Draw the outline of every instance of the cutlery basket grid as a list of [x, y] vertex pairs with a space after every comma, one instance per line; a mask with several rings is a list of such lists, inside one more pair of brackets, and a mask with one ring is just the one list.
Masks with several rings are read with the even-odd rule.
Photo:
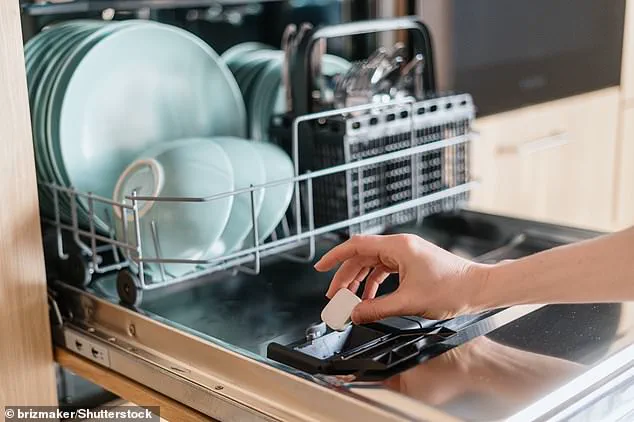
[[[55, 244], [56, 258], [73, 266], [84, 264], [85, 271], [68, 270], [81, 276], [73, 282], [83, 285], [90, 284], [96, 274], [118, 271], [117, 288], [121, 301], [131, 305], [139, 305], [144, 291], [182, 282], [221, 270], [234, 270], [255, 274], [259, 272], [261, 260], [266, 257], [275, 256], [296, 261], [311, 261], [315, 256], [315, 237], [333, 232], [362, 233], [383, 229], [442, 210], [452, 209], [465, 199], [471, 186], [467, 170], [467, 145], [471, 138], [470, 123], [475, 115], [470, 96], [464, 94], [421, 101], [396, 101], [380, 105], [367, 105], [305, 115], [295, 119], [294, 126], [299, 127], [301, 122], [329, 122], [333, 119], [346, 127], [346, 135], [316, 147], [316, 162], [323, 163], [318, 170], [299, 173], [300, 137], [298, 130], [292, 137], [292, 156], [297, 174], [291, 178], [204, 198], [177, 198], [129, 196], [124, 204], [53, 184], [41, 184], [41, 188], [51, 191], [54, 205], [53, 218], [41, 217], [55, 228]], [[255, 234], [253, 243], [236, 252], [210, 259], [175, 259], [161, 255], [160, 227], [152, 221], [152, 245], [142, 245], [140, 233], [139, 203], [143, 201], [196, 203], [216, 200], [249, 192], [251, 200], [251, 216]], [[294, 184], [294, 196], [286, 216], [271, 237], [261, 244], [257, 240], [259, 236], [254, 192], [282, 184]], [[129, 215], [134, 228], [135, 238], [115, 239], [114, 232], [102, 233], [96, 229], [94, 209], [97, 202], [121, 209], [119, 223], [126, 227]], [[164, 268], [166, 264], [188, 264], [196, 267], [184, 276], [171, 277]], [[72, 221], [64, 221], [59, 210], [62, 202], [71, 208]], [[88, 225], [79, 222], [78, 207], [88, 207]], [[148, 263], [159, 268], [151, 274], [146, 272]], [[383, 118], [385, 123], [369, 124], [375, 119]], [[391, 115], [400, 117], [392, 122]]]
[[[453, 95], [414, 103], [412, 107], [403, 107], [390, 108], [356, 117], [344, 118], [338, 117], [325, 122], [314, 135], [314, 164], [316, 168], [327, 168], [421, 145], [427, 145], [467, 135], [475, 113], [470, 95]], [[325, 200], [315, 201], [315, 222], [318, 226], [344, 220], [462, 184], [468, 182], [468, 144], [462, 143], [444, 148], [389, 161], [380, 164], [365, 166], [314, 181], [314, 196]], [[453, 210], [469, 198], [467, 192], [439, 202], [403, 211], [348, 227], [345, 234], [349, 235], [374, 232], [379, 233], [390, 227], [413, 221], [437, 212]]]

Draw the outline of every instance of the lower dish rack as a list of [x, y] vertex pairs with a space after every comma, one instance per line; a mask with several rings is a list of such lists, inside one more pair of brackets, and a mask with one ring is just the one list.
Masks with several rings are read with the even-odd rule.
[[[208, 197], [190, 198], [169, 198], [133, 195], [120, 202], [54, 184], [41, 184], [39, 188], [49, 190], [54, 204], [52, 215], [41, 217], [48, 229], [44, 235], [48, 267], [56, 269], [75, 285], [86, 286], [101, 274], [117, 272], [117, 290], [121, 302], [127, 305], [140, 305], [144, 291], [184, 282], [218, 271], [227, 270], [258, 274], [263, 259], [270, 257], [309, 262], [314, 258], [316, 237], [328, 234], [349, 235], [381, 232], [403, 223], [419, 220], [429, 215], [459, 208], [464, 204], [473, 185], [468, 172], [469, 143], [472, 139], [471, 123], [475, 116], [475, 108], [468, 93], [435, 97], [421, 101], [408, 98], [381, 104], [371, 104], [303, 115], [292, 119], [290, 139], [276, 139], [292, 157], [296, 174], [290, 178]], [[152, 222], [152, 248], [141, 243], [139, 208], [140, 201], [176, 201], [187, 203], [214, 201], [246, 193], [251, 196], [251, 215], [254, 231], [253, 242], [239, 250], [211, 259], [178, 259], [162, 256], [157, 224]], [[259, 242], [254, 192], [282, 184], [294, 185], [293, 199], [286, 215], [271, 236], [263, 242]], [[133, 224], [135, 236], [116, 239], [114, 233], [99, 232], [93, 211], [97, 203], [118, 209], [122, 225]], [[306, 137], [312, 139], [313, 170], [300, 171], [300, 158]], [[172, 277], [165, 269], [166, 264], [188, 264], [192, 269], [182, 276]], [[78, 210], [82, 203], [88, 205], [88, 222], [80, 221]], [[62, 202], [71, 209], [71, 221], [64, 221], [60, 212]], [[148, 263], [155, 267], [155, 271], [148, 271]], [[156, 251], [153, 257], [147, 250]]]

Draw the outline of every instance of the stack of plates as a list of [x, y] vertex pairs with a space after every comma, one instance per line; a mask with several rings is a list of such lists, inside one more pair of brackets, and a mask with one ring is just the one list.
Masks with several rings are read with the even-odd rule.
[[[249, 123], [249, 135], [251, 139], [260, 141], [267, 140], [271, 118], [276, 115], [287, 112], [285, 92], [282, 82], [282, 73], [284, 58], [284, 53], [263, 44], [250, 42], [236, 45], [223, 54], [222, 58], [234, 74], [246, 103]], [[350, 68], [350, 63], [344, 59], [331, 55], [323, 55], [322, 70], [325, 75], [332, 76], [339, 73], [344, 73]]]
[[[187, 31], [159, 23], [137, 20], [120, 22], [73, 21], [48, 28], [29, 41], [25, 48], [25, 53], [38, 181], [74, 188], [81, 192], [91, 192], [101, 197], [111, 198], [117, 179], [122, 172], [141, 152], [154, 145], [188, 137], [213, 136], [246, 136], [246, 112], [238, 85], [226, 65], [208, 45]], [[112, 208], [107, 204], [94, 202], [95, 227], [100, 231], [111, 232], [113, 225]], [[40, 209], [49, 218], [53, 213], [53, 191], [42, 188], [40, 192]], [[81, 225], [88, 225], [89, 207], [87, 199], [78, 197], [77, 219]], [[65, 221], [72, 220], [71, 198], [60, 195], [60, 214]]]
[[[268, 143], [251, 141], [234, 137], [187, 138], [156, 146], [147, 150], [122, 173], [115, 188], [114, 201], [123, 202], [135, 191], [141, 196], [207, 198], [220, 194], [267, 184], [267, 187], [248, 192], [206, 201], [195, 202], [139, 201], [139, 230], [144, 256], [149, 257], [168, 257], [172, 259], [194, 260], [218, 258], [255, 245], [254, 218], [257, 223], [258, 239], [260, 243], [270, 236], [282, 219], [290, 203], [293, 191], [293, 164], [289, 156], [278, 146]], [[116, 238], [122, 242], [128, 242], [136, 236], [130, 214], [126, 231], [120, 210], [115, 206], [113, 211], [117, 217]], [[164, 268], [168, 276], [178, 277], [196, 269], [193, 264], [166, 264]], [[149, 274], [158, 274], [160, 269], [155, 264], [146, 264]], [[130, 251], [122, 252], [132, 259], [135, 254]]]

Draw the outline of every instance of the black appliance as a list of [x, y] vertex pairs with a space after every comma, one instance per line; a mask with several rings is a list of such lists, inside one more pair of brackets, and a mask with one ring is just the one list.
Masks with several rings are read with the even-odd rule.
[[486, 115], [617, 85], [620, 80], [625, 8], [625, 0], [596, 1], [592, 0], [535, 0], [531, 1], [511, 0], [411, 0], [410, 7], [429, 27], [434, 39], [439, 88], [469, 92], [478, 106], [479, 115]]

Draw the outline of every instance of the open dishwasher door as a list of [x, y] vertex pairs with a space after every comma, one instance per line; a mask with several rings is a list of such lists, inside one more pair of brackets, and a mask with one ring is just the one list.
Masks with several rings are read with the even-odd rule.
[[[338, 420], [363, 417], [372, 420], [540, 420], [566, 412], [582, 420], [598, 420], [595, 416], [628, 411], [630, 361], [634, 355], [634, 317], [629, 319], [631, 304], [522, 306], [446, 321], [431, 321], [413, 317], [391, 318], [377, 324], [350, 328], [375, 332], [375, 336], [357, 336], [354, 342], [343, 340], [329, 354], [317, 357], [313, 349], [330, 336], [351, 334], [326, 332], [314, 328], [326, 300], [324, 294], [331, 275], [316, 273], [311, 265], [282, 261], [268, 263], [257, 276], [216, 273], [207, 278], [152, 291], [138, 308], [120, 305], [113, 277], [102, 277], [83, 290], [59, 280], [52, 284], [55, 343], [220, 420]], [[520, 257], [559, 245], [593, 237], [596, 233], [464, 211], [425, 219], [421, 225], [404, 228], [457, 253], [491, 262]], [[353, 349], [366, 358], [380, 336], [402, 337], [415, 333], [417, 340], [373, 355], [381, 359], [355, 359]], [[326, 239], [317, 244], [317, 255], [333, 245]], [[381, 294], [395, 288], [396, 279], [386, 282]], [[390, 352], [401, 359], [384, 359]], [[318, 361], [328, 363], [332, 365], [310, 365]]]

